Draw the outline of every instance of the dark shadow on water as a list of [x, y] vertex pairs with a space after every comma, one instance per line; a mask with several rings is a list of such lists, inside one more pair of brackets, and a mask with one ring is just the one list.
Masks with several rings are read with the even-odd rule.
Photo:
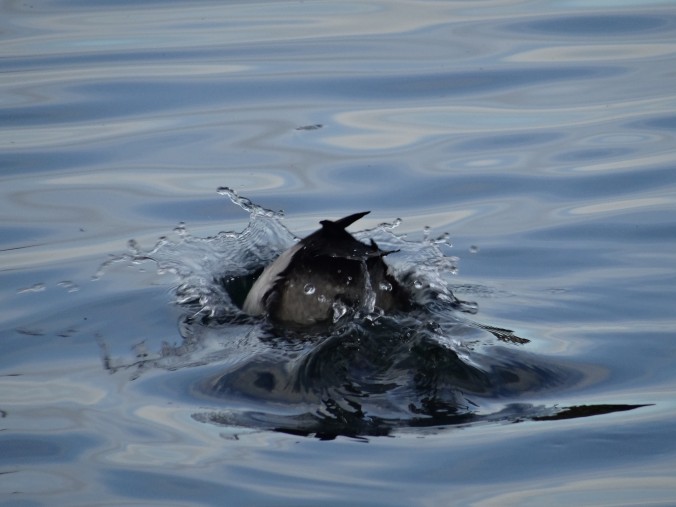
[[184, 368], [207, 366], [210, 373], [182, 387], [203, 409], [192, 416], [196, 421], [219, 425], [315, 436], [326, 440], [340, 436], [364, 438], [402, 431], [430, 431], [472, 424], [554, 420], [592, 416], [637, 408], [643, 405], [576, 405], [567, 407], [534, 403], [538, 399], [555, 399], [603, 377], [600, 367], [569, 362], [529, 352], [530, 340], [508, 330], [478, 321], [476, 304], [454, 296], [452, 279], [458, 259], [445, 253], [450, 245], [446, 234], [434, 239], [426, 232], [418, 242], [392, 233], [398, 222], [355, 233], [360, 241], [375, 240], [382, 249], [397, 253], [387, 257], [393, 275], [410, 297], [410, 304], [386, 314], [374, 307], [345, 308], [330, 324], [299, 329], [277, 326], [264, 318], [250, 317], [241, 310], [245, 297], [261, 270], [297, 240], [280, 222], [280, 216], [225, 188], [218, 190], [251, 215], [249, 224], [241, 233], [223, 232], [208, 238], [192, 237], [183, 226], [177, 228], [178, 241], [163, 237], [151, 251], [141, 251], [133, 241], [130, 253], [103, 264], [101, 274], [118, 262], [155, 262], [159, 272], [176, 274], [179, 282], [174, 291], [181, 314], [178, 329], [182, 339], [176, 344], [163, 343], [159, 350], [148, 349], [141, 341], [134, 359], [112, 361], [106, 343], [101, 340], [105, 368], [112, 372], [131, 369], [133, 379], [151, 370], [173, 371]]
[[490, 333], [500, 341], [511, 341], [510, 346], [496, 346], [461, 357], [447, 337], [452, 335], [446, 322], [443, 326], [408, 315], [383, 317], [374, 321], [354, 320], [325, 333], [281, 332], [271, 327], [268, 335], [261, 339], [271, 345], [265, 352], [195, 386], [201, 396], [253, 406], [251, 410], [219, 410], [194, 414], [195, 420], [218, 425], [237, 426], [331, 439], [341, 435], [356, 438], [388, 435], [397, 430], [449, 427], [490, 422], [542, 421], [590, 416], [635, 408], [639, 405], [608, 405], [559, 408], [534, 405], [521, 401], [539, 392], [570, 388], [585, 378], [584, 370], [551, 361], [515, 348], [513, 344], [528, 342], [506, 330], [477, 325], [481, 332]]
[[551, 415], [538, 416], [532, 417], [532, 420], [541, 421], [561, 420], [595, 416], [618, 412], [626, 411], [653, 405], [649, 404], [635, 405], [621, 404], [600, 404], [598, 405], [585, 405], [566, 407]]

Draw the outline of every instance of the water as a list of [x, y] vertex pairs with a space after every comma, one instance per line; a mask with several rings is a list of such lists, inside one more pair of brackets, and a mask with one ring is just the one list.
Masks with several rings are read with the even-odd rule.
[[[1, 11], [0, 194], [0, 505], [344, 505], [347, 499], [360, 505], [673, 505], [676, 497], [674, 297], [676, 178], [674, 78], [676, 9], [668, 2], [409, 2], [129, 3], [3, 2]], [[323, 220], [364, 210], [372, 212], [351, 229], [406, 248], [390, 260], [402, 273], [414, 266], [423, 286], [432, 281], [464, 304], [441, 301], [405, 341], [393, 328], [421, 315], [375, 318], [376, 332], [363, 320], [350, 320], [340, 333], [301, 340], [273, 338], [265, 324], [239, 316], [228, 292], [208, 276], [220, 270], [236, 279], [259, 266]], [[486, 393], [458, 391], [458, 370], [490, 372]], [[420, 405], [429, 393], [412, 379], [437, 379], [443, 409]], [[250, 379], [298, 379], [306, 391], [262, 388]], [[251, 200], [249, 212], [217, 192], [226, 186]], [[567, 406], [608, 409], [563, 419]], [[307, 364], [324, 365], [315, 383], [302, 375]], [[306, 417], [329, 406], [335, 400], [339, 409], [323, 419]], [[527, 385], [498, 382], [500, 371], [528, 381]], [[351, 417], [357, 395], [365, 417]], [[250, 209], [275, 210], [252, 221]], [[498, 339], [502, 328], [524, 341]], [[387, 382], [405, 387], [375, 391]], [[326, 426], [337, 414], [348, 422]]]

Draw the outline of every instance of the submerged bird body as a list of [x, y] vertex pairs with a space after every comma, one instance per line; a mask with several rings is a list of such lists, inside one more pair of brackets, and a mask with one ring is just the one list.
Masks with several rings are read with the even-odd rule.
[[266, 267], [249, 292], [243, 306], [244, 311], [252, 315], [267, 315], [274, 321], [295, 325], [305, 326], [338, 319], [350, 308], [371, 311], [376, 308], [386, 311], [401, 308], [406, 300], [403, 289], [389, 272], [383, 257], [392, 252], [380, 250], [374, 241], [369, 244], [361, 243], [344, 229], [369, 212], [361, 212], [333, 221], [325, 220], [321, 222], [322, 227], [281, 254], [273, 263]]

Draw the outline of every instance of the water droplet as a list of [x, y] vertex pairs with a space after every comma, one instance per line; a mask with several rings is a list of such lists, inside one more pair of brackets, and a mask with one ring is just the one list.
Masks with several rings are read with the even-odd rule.
[[388, 292], [392, 290], [392, 284], [387, 281], [381, 281], [379, 284], [379, 288], [380, 290]]
[[437, 295], [437, 299], [444, 302], [451, 303], [455, 300], [448, 295], [443, 293], [438, 293]]
[[141, 255], [141, 251], [140, 246], [136, 240], [134, 239], [129, 239], [127, 243], [129, 249], [134, 256], [138, 256]]
[[424, 285], [423, 284], [422, 282], [416, 279], [417, 280], [414, 280], [413, 284], [416, 289], [422, 289]]
[[464, 313], [475, 314], [478, 312], [478, 303], [471, 301], [458, 301], [457, 309]]
[[450, 235], [447, 231], [433, 241], [433, 243], [440, 245], [445, 245], [449, 247], [453, 246], [451, 241], [450, 239]]
[[179, 222], [179, 223], [174, 229], [174, 231], [177, 235], [182, 236], [186, 236], [187, 232], [186, 227], [184, 222]]
[[79, 290], [79, 289], [78, 285], [71, 281], [65, 280], [66, 281], [62, 281], [57, 284], [58, 286], [63, 288], [69, 292], [75, 292]]
[[219, 195], [227, 196], [233, 203], [251, 214], [252, 217], [257, 215], [272, 218], [281, 218], [284, 214], [283, 209], [277, 212], [267, 209], [255, 204], [249, 199], [239, 195], [232, 189], [228, 187], [219, 187], [217, 191]]
[[305, 285], [303, 289], [305, 293], [305, 294], [310, 295], [315, 293], [315, 289], [316, 290], [314, 285], [308, 283], [308, 284]]
[[46, 285], [43, 283], [37, 283], [33, 285], [32, 286], [16, 290], [18, 294], [20, 294], [32, 292], [41, 292], [45, 290], [46, 290]]
[[471, 245], [469, 248], [469, 252], [475, 254], [473, 253], [478, 253], [480, 249], [479, 248], [477, 245]]

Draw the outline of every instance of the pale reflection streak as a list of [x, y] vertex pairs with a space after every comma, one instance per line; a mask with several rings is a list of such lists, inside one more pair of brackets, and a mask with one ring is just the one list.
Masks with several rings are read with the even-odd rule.
[[[45, 500], [51, 495], [68, 493], [82, 489], [83, 482], [75, 478], [72, 474], [63, 471], [63, 467], [58, 468], [60, 469], [51, 471], [41, 470], [17, 470], [0, 474], [0, 495], [6, 495], [5, 498], [10, 498], [10, 495], [18, 496], [16, 492], [21, 493], [29, 492], [34, 495], [44, 495]], [[34, 505], [27, 503], [23, 505]]]
[[[140, 63], [128, 62], [122, 64], [111, 62], [89, 62], [67, 68], [57, 65], [51, 68], [48, 64], [40, 72], [40, 80], [36, 81], [34, 71], [15, 72], [3, 79], [2, 87], [14, 88], [23, 93], [28, 89], [35, 89], [38, 95], [42, 89], [50, 89], [55, 85], [89, 84], [101, 81], [109, 85], [122, 77], [129, 79], [132, 75], [134, 80], [141, 81], [147, 79], [172, 77], [187, 80], [205, 78], [229, 77], [233, 74], [243, 74], [254, 70], [253, 65], [233, 64], [222, 62], [214, 62], [209, 64], [175, 59], [171, 65], [155, 62], [149, 64], [145, 62]], [[3, 106], [9, 105], [8, 101], [3, 97]]]
[[[3, 404], [3, 409], [15, 406], [26, 406], [30, 407], [52, 405], [59, 405], [67, 403], [76, 403], [82, 405], [92, 405], [98, 403], [106, 396], [106, 392], [102, 389], [65, 379], [59, 379], [58, 372], [44, 371], [38, 378], [34, 375], [29, 376], [35, 380], [23, 377], [4, 378], [0, 384], [0, 398]], [[92, 368], [89, 362], [86, 367]]]
[[[44, 182], [55, 188], [54, 192], [59, 192], [59, 187], [70, 188], [75, 185], [108, 193], [116, 190], [124, 193], [133, 188], [136, 194], [147, 198], [169, 194], [175, 198], [181, 196], [192, 198], [197, 194], [217, 196], [214, 190], [222, 184], [223, 176], [219, 173], [204, 176], [197, 179], [182, 166], [174, 169], [162, 168], [162, 171], [155, 171], [145, 168], [119, 168], [88, 173], [64, 174], [46, 178]], [[254, 172], [251, 168], [237, 169], [228, 168], [227, 178], [229, 183], [238, 188], [246, 188], [253, 187], [260, 190], [269, 190], [279, 188], [288, 188], [290, 175], [281, 171], [277, 173], [271, 170], [264, 172]]]
[[[81, 240], [58, 244], [50, 243], [42, 245], [32, 245], [27, 247], [2, 252], [2, 262], [4, 270], [35, 269], [49, 266], [58, 262], [65, 263], [77, 260], [84, 261], [92, 258], [92, 276], [96, 265], [100, 264], [100, 260], [111, 252], [119, 252], [121, 248], [129, 238], [130, 231], [121, 230], [117, 235], [112, 237], [104, 232], [95, 235], [91, 235]], [[140, 242], [147, 242], [151, 244], [157, 241], [157, 236], [155, 232], [150, 232], [145, 235], [136, 234], [134, 238]]]
[[[206, 48], [228, 43], [249, 44], [271, 41], [312, 39], [342, 36], [356, 36], [405, 32], [427, 27], [432, 23], [459, 20], [459, 11], [448, 7], [444, 2], [419, 2], [414, 10], [407, 2], [348, 2], [279, 2], [228, 4], [201, 4], [193, 1], [189, 5], [167, 4], [158, 10], [155, 5], [120, 8], [81, 10], [75, 14], [45, 17], [36, 17], [33, 12], [13, 12], [13, 33], [31, 33], [29, 36], [10, 38], [2, 43], [5, 50], [19, 56], [132, 48], [136, 51], [172, 48]], [[45, 19], [49, 20], [49, 26], [39, 22]], [[125, 26], [124, 33], [120, 33], [119, 26]]]
[[[171, 414], [163, 414], [165, 416], [151, 419], [153, 436], [143, 442], [130, 442], [106, 453], [100, 458], [104, 462], [129, 465], [156, 466], [161, 467], [180, 465], [198, 465], [214, 459], [221, 456], [223, 441], [216, 434], [207, 440], [194, 439], [199, 429], [194, 427], [189, 428], [185, 427], [180, 431], [168, 430], [165, 426], [172, 416]], [[158, 408], [153, 406], [150, 410]], [[141, 409], [137, 415], [141, 415]]]
[[[145, 401], [141, 406], [132, 409], [130, 417], [134, 424], [145, 421], [144, 427], [152, 429], [149, 437], [141, 441], [129, 442], [102, 454], [100, 460], [105, 462], [125, 465], [166, 467], [171, 466], [203, 466], [210, 463], [233, 459], [245, 459], [253, 452], [248, 445], [242, 445], [242, 441], [250, 441], [259, 449], [271, 445], [278, 445], [279, 438], [253, 430], [239, 427], [235, 428], [221, 427], [198, 423], [191, 417], [194, 411], [194, 407], [161, 406], [150, 404]], [[124, 442], [124, 435], [115, 441]], [[234, 446], [227, 443], [233, 441]]]
[[676, 44], [641, 44], [605, 44], [583, 45], [572, 45], [556, 47], [546, 47], [520, 52], [506, 57], [505, 61], [522, 63], [579, 62], [588, 62], [599, 61], [608, 62], [663, 57], [673, 57], [676, 53]]
[[[673, 501], [676, 490], [673, 476], [664, 476], [636, 477], [634, 468], [632, 473], [618, 476], [616, 470], [612, 477], [599, 477], [591, 479], [571, 478], [552, 484], [548, 487], [530, 487], [526, 481], [514, 486], [519, 490], [497, 495], [491, 498], [477, 501], [471, 504], [477, 507], [502, 507], [508, 505], [551, 505], [649, 505], [653, 504], [668, 505]], [[539, 478], [536, 482], [543, 482]], [[651, 473], [649, 469], [645, 473]]]
[[665, 152], [650, 155], [643, 152], [639, 153], [636, 158], [625, 156], [618, 160], [614, 160], [607, 162], [601, 162], [595, 161], [592, 163], [587, 163], [572, 167], [566, 167], [567, 172], [576, 173], [609, 172], [614, 173], [618, 171], [632, 171], [639, 167], [664, 166], [673, 164], [674, 160], [674, 155], [673, 151], [663, 151]]
[[110, 121], [102, 122], [98, 120], [76, 124], [70, 123], [62, 124], [59, 129], [53, 124], [47, 124], [43, 127], [33, 126], [25, 128], [14, 126], [9, 129], [0, 129], [0, 149], [11, 150], [34, 149], [38, 146], [42, 149], [49, 147], [56, 147], [60, 148], [116, 138], [131, 137], [178, 127], [180, 123], [179, 118], [171, 117], [144, 119], [136, 117], [122, 121]]
[[604, 213], [619, 213], [639, 208], [652, 207], [663, 207], [663, 209], [674, 207], [674, 203], [673, 199], [659, 196], [642, 198], [608, 201], [569, 208], [568, 213], [575, 215], [590, 215]]
[[42, 435], [59, 432], [81, 431], [86, 412], [102, 403], [108, 395], [106, 391], [85, 382], [80, 382], [74, 377], [66, 377], [71, 369], [90, 376], [93, 368], [91, 362], [84, 365], [70, 364], [68, 370], [53, 371], [46, 368], [40, 372], [22, 373], [22, 376], [12, 377], [4, 376], [0, 382], [0, 391], [1, 409], [7, 414], [2, 420], [2, 429], [8, 432]]
[[436, 136], [504, 132], [514, 133], [517, 129], [550, 129], [563, 130], [567, 128], [584, 126], [613, 121], [620, 117], [627, 121], [644, 116], [647, 110], [669, 110], [671, 99], [662, 98], [621, 102], [614, 104], [602, 104], [584, 107], [535, 109], [470, 106], [434, 106], [387, 108], [342, 112], [334, 116], [336, 123], [358, 132], [324, 137], [324, 143], [342, 149], [365, 150], [379, 150], [400, 148], [413, 145], [427, 138]]

